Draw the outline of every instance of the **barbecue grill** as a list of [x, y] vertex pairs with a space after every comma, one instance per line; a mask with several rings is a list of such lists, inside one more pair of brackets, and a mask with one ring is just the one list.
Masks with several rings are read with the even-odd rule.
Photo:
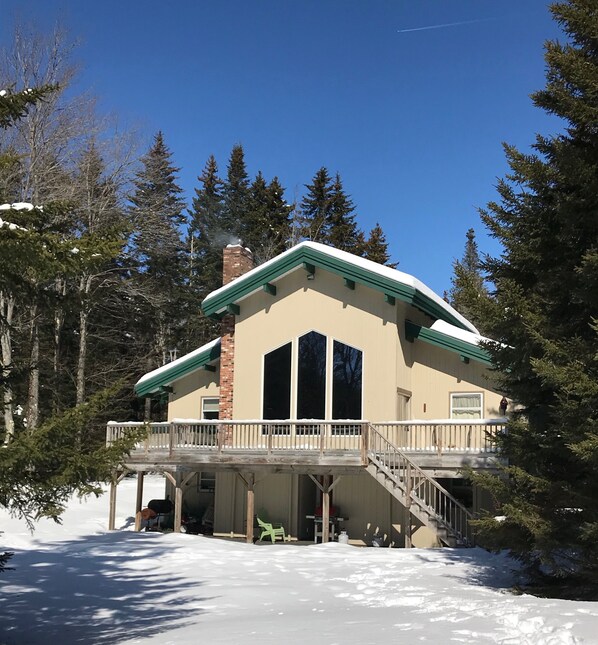
[[148, 508], [153, 511], [156, 515], [156, 527], [158, 531], [162, 528], [161, 523], [173, 510], [173, 504], [171, 500], [167, 498], [168, 499], [155, 499], [151, 500], [148, 504]]

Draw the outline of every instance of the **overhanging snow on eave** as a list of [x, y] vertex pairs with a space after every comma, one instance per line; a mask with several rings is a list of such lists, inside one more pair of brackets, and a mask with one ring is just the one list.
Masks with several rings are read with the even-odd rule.
[[405, 324], [406, 337], [410, 340], [418, 339], [433, 345], [458, 354], [469, 359], [474, 360], [487, 366], [491, 366], [492, 364], [490, 356], [488, 352], [476, 344], [469, 343], [463, 340], [456, 338], [435, 330], [418, 325], [406, 319]]
[[[410, 276], [344, 252], [313, 243], [302, 243], [208, 295], [202, 303], [202, 310], [208, 316], [216, 316], [225, 312], [228, 306], [263, 288], [265, 284], [270, 283], [303, 264], [307, 263], [335, 274], [345, 279], [371, 288], [412, 305], [434, 318], [444, 320], [462, 329], [476, 331], [474, 327], [421, 283]], [[393, 276], [393, 272], [414, 282], [416, 286], [408, 284]]]
[[157, 392], [161, 388], [169, 385], [175, 381], [201, 368], [219, 358], [220, 354], [220, 337], [170, 363], [148, 373], [141, 377], [134, 387], [135, 393], [139, 396], [145, 396]]

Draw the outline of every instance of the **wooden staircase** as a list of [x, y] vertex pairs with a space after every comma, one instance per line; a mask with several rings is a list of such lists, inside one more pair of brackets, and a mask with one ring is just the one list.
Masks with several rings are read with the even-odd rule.
[[[387, 439], [372, 425], [368, 425], [367, 471], [416, 517], [426, 526], [436, 533], [439, 539], [444, 545], [453, 547], [462, 546], [474, 546], [474, 538], [469, 522], [473, 517], [469, 511], [433, 478], [428, 475], [404, 453]], [[406, 534], [406, 546], [411, 546], [411, 528], [409, 523]]]

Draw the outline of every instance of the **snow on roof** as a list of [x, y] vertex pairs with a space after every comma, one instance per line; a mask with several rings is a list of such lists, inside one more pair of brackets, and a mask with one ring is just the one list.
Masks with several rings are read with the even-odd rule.
[[465, 342], [477, 346], [482, 342], [490, 341], [490, 339], [484, 337], [477, 333], [470, 332], [459, 328], [443, 320], [437, 320], [429, 327], [433, 330], [451, 337]]
[[[310, 241], [305, 241], [258, 266], [233, 281], [236, 286], [251, 278], [257, 272], [277, 263], [293, 252], [302, 247], [310, 248], [371, 272], [411, 287], [422, 293], [452, 316], [460, 321], [474, 334], [478, 333], [477, 328], [426, 285], [415, 277], [411, 275], [352, 254], [323, 244]], [[232, 282], [210, 293], [207, 298], [212, 299], [228, 289]]]
[[137, 381], [136, 386], [162, 373], [170, 370], [202, 353], [210, 350], [220, 343], [220, 338], [216, 338], [193, 351], [152, 371], [145, 374]]

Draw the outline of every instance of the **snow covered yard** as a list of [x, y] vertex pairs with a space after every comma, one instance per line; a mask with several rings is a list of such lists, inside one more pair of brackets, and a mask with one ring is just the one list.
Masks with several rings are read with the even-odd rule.
[[[598, 643], [598, 603], [548, 600], [510, 594], [508, 590], [514, 579], [509, 560], [480, 550], [414, 550], [360, 548], [333, 543], [325, 545], [252, 545], [183, 534], [133, 533], [131, 512], [134, 507], [135, 481], [126, 479], [118, 487], [117, 531], [107, 533], [108, 496], [81, 502], [73, 499], [61, 526], [44, 521], [32, 537], [23, 524], [0, 513], [1, 548], [15, 551], [11, 570], [0, 575], [0, 642], [5, 644], [66, 643], [263, 643], [358, 644], [381, 643], [500, 643], [504, 645]], [[143, 502], [163, 496], [163, 479], [147, 476]]]

